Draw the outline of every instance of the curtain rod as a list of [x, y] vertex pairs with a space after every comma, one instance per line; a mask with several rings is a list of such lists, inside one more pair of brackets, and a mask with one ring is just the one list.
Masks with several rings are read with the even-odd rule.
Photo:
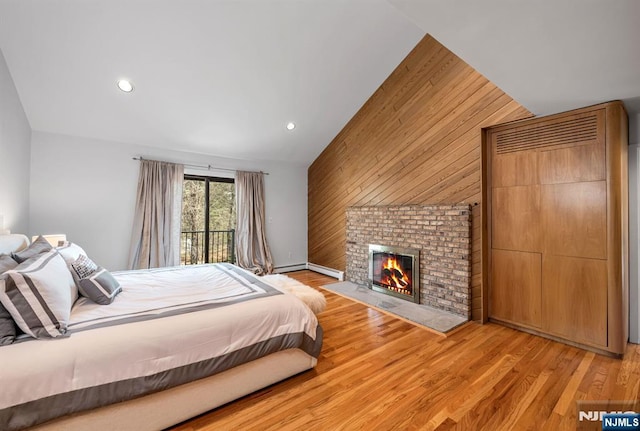
[[[185, 167], [189, 167], [198, 169], [209, 170], [219, 170], [226, 171], [235, 172], [238, 170], [234, 169], [215, 167], [209, 164], [210, 165], [203, 165], [186, 163], [182, 163]], [[141, 157], [134, 157], [131, 159], [138, 161], [146, 160], [155, 161], [159, 161]], [[265, 175], [270, 175], [268, 174], [270, 173], [259, 171]], [[174, 162], [169, 162], [172, 163]]]

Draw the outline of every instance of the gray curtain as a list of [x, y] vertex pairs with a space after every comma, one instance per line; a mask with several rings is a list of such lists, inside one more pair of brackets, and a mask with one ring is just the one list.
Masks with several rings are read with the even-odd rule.
[[262, 172], [247, 172], [237, 171], [236, 176], [236, 203], [237, 215], [236, 238], [236, 257], [238, 266], [249, 270], [258, 275], [269, 274], [273, 272], [272, 256], [266, 240], [265, 225], [264, 175]]
[[180, 243], [182, 190], [184, 175], [184, 165], [148, 160], [141, 160], [137, 193], [137, 198], [129, 258], [129, 269], [143, 269], [178, 265], [180, 261]]

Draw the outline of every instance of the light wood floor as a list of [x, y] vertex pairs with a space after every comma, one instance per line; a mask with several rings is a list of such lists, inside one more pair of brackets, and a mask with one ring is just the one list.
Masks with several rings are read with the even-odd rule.
[[[319, 288], [325, 294], [328, 303], [327, 310], [318, 316], [325, 333], [323, 349], [316, 368], [241, 399], [173, 428], [177, 431], [262, 430], [407, 430], [427, 429], [448, 430], [576, 430], [576, 400], [634, 400], [640, 396], [640, 346], [631, 344], [623, 360], [613, 359], [493, 324], [482, 325], [471, 323], [446, 338]], [[331, 278], [308, 271], [299, 271], [288, 275], [314, 288], [336, 281]]]

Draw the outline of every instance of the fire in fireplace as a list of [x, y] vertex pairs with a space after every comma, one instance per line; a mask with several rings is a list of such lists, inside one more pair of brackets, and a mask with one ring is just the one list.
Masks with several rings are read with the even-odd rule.
[[396, 297], [417, 303], [419, 303], [419, 250], [384, 246], [371, 244], [369, 247], [369, 281], [372, 289]]

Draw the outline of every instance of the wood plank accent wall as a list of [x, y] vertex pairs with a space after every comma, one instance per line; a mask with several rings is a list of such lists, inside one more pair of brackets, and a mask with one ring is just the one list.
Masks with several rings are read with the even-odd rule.
[[[354, 116], [308, 169], [308, 254], [310, 262], [345, 271], [346, 207], [351, 206], [422, 204], [481, 203], [481, 128], [531, 116], [531, 113], [430, 36], [426, 35]], [[472, 222], [472, 292], [472, 318], [481, 320], [481, 306], [480, 223], [480, 210], [474, 208]]]

